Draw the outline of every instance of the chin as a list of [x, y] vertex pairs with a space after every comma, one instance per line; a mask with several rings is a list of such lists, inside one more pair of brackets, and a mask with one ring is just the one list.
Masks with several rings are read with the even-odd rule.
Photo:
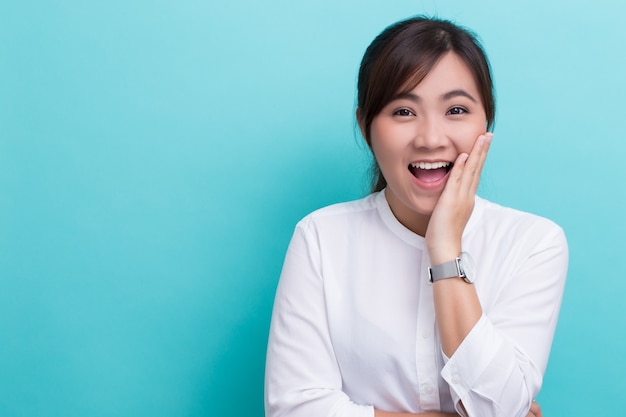
[[430, 216], [433, 212], [440, 197], [440, 194], [434, 196], [416, 196], [411, 199], [408, 208], [417, 213], [423, 215]]
[[425, 217], [429, 218], [432, 214], [435, 208], [438, 198], [432, 200], [428, 199], [422, 199], [424, 198], [416, 199], [415, 198], [408, 201], [404, 204], [404, 209], [407, 215], [419, 217]]
[[386, 191], [387, 195], [387, 199], [395, 215], [401, 222], [404, 220], [408, 220], [412, 217], [429, 217], [431, 216], [440, 197], [440, 193], [429, 195], [417, 195], [412, 192], [408, 192], [405, 190], [401, 193], [394, 192], [388, 187]]
[[417, 214], [422, 216], [426, 216], [430, 217], [432, 214], [434, 210], [434, 205], [421, 205], [419, 206], [411, 207], [411, 210], [415, 212]]

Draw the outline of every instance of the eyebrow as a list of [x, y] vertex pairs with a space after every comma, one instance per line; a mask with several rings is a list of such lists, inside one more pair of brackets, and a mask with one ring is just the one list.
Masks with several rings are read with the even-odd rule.
[[464, 90], [460, 89], [456, 89], [458, 90], [453, 90], [442, 95], [441, 97], [443, 101], [449, 100], [449, 99], [460, 96], [465, 97], [476, 103], [479, 101], [470, 94]]
[[[475, 103], [478, 103], [478, 100], [466, 91], [462, 89], [458, 89], [447, 92], [440, 97], [442, 101], [446, 101], [453, 98], [461, 96], [461, 97], [465, 97]], [[402, 93], [395, 96], [391, 101], [402, 99], [407, 99], [414, 102], [418, 103], [421, 101], [421, 97], [417, 95], [410, 92]]]

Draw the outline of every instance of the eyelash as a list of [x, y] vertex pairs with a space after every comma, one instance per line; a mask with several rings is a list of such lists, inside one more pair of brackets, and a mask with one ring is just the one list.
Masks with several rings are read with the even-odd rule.
[[[458, 106], [455, 106], [446, 112], [446, 115], [457, 115], [464, 114], [468, 113], [468, 110], [466, 108]], [[453, 113], [453, 111], [458, 111], [455, 113]]]
[[[450, 115], [452, 116], [465, 114], [470, 112], [466, 108], [459, 106], [454, 106], [447, 111], [445, 115]], [[414, 112], [406, 108], [401, 108], [394, 111], [393, 114], [395, 116], [406, 117], [411, 116], [415, 116]]]
[[411, 110], [404, 108], [402, 108], [395, 111], [394, 111], [393, 115], [396, 116], [406, 117], [415, 115]]

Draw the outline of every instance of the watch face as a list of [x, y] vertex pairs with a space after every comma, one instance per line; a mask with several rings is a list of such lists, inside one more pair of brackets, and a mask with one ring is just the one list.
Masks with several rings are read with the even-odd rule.
[[469, 283], [473, 283], [475, 278], [474, 271], [475, 271], [473, 259], [471, 257], [468, 252], [462, 252], [460, 258], [460, 262], [461, 272], [463, 273], [465, 281]]

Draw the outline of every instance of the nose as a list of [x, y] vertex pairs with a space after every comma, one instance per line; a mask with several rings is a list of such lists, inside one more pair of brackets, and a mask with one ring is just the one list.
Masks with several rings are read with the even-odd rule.
[[446, 139], [447, 137], [441, 122], [437, 117], [429, 115], [425, 115], [416, 122], [416, 126], [414, 140], [414, 145], [418, 148], [436, 149], [445, 145]]

